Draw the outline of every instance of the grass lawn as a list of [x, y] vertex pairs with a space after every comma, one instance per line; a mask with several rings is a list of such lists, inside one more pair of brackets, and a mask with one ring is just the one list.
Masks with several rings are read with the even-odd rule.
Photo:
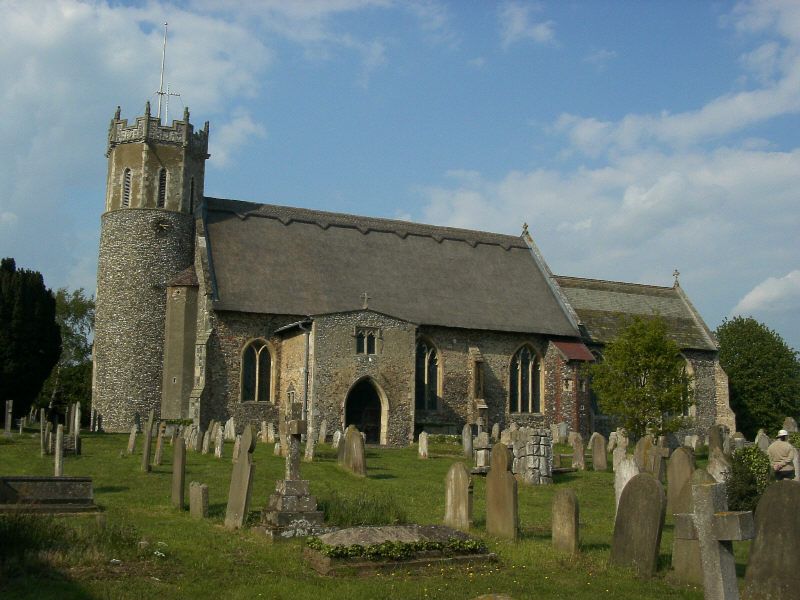
[[[321, 578], [311, 571], [301, 559], [302, 540], [272, 543], [255, 530], [227, 531], [222, 527], [231, 472], [231, 443], [226, 444], [224, 459], [187, 451], [186, 503], [190, 481], [208, 483], [210, 519], [199, 521], [170, 507], [171, 447], [165, 446], [164, 464], [148, 474], [140, 472], [142, 435], [134, 456], [121, 456], [129, 437], [124, 434], [83, 434], [83, 456], [65, 458], [64, 475], [92, 476], [96, 502], [104, 509], [104, 526], [93, 516], [23, 520], [23, 537], [0, 537], [0, 544], [39, 544], [39, 549], [16, 561], [8, 548], [0, 553], [0, 598], [15, 598], [224, 598], [228, 600], [258, 598], [301, 600], [307, 598], [439, 598], [466, 599], [490, 592], [508, 594], [514, 598], [629, 599], [702, 598], [702, 590], [668, 583], [673, 523], [668, 519], [662, 539], [659, 573], [649, 581], [638, 580], [628, 571], [608, 567], [614, 515], [613, 474], [587, 471], [560, 475], [553, 486], [519, 486], [520, 541], [512, 544], [485, 535], [485, 479], [475, 477], [473, 534], [483, 539], [500, 560], [494, 565], [470, 569], [462, 567], [368, 577]], [[452, 462], [462, 460], [458, 444], [430, 443], [430, 460], [418, 460], [416, 446], [405, 449], [367, 449], [368, 478], [360, 479], [339, 469], [331, 446], [319, 446], [314, 463], [302, 463], [301, 471], [317, 498], [364, 493], [394, 500], [412, 523], [441, 524], [444, 507], [444, 478]], [[553, 493], [560, 486], [574, 487], [580, 503], [582, 554], [575, 558], [552, 551], [550, 540], [550, 512]], [[38, 430], [32, 429], [9, 440], [0, 439], [0, 475], [53, 475], [53, 457], [39, 457]], [[284, 468], [283, 458], [273, 456], [272, 446], [259, 443], [254, 456], [256, 467], [250, 519], [255, 523]], [[740, 578], [746, 558], [746, 544], [736, 544]]]

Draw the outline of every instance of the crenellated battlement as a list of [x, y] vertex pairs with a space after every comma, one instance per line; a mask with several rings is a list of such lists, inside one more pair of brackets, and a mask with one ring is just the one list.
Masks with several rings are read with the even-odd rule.
[[189, 110], [185, 108], [182, 120], [173, 120], [171, 125], [161, 124], [158, 118], [150, 115], [150, 103], [147, 101], [144, 116], [137, 117], [134, 124], [129, 124], [127, 119], [121, 119], [121, 108], [118, 107], [110, 124], [108, 136], [108, 144], [106, 156], [109, 156], [113, 148], [120, 144], [131, 143], [153, 143], [180, 146], [186, 148], [192, 157], [206, 159], [208, 158], [209, 121], [206, 121], [202, 130], [195, 132], [193, 127], [189, 120]]

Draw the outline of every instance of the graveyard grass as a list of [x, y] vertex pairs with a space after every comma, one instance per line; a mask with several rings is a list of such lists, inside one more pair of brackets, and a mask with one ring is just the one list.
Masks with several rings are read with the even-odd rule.
[[[499, 558], [498, 563], [473, 567], [438, 567], [408, 574], [401, 569], [381, 576], [324, 578], [316, 575], [301, 559], [303, 541], [271, 543], [256, 528], [229, 532], [222, 527], [232, 466], [230, 443], [225, 445], [226, 459], [187, 451], [186, 487], [193, 480], [209, 484], [209, 520], [195, 520], [170, 506], [172, 448], [166, 445], [163, 464], [147, 474], [140, 470], [142, 435], [133, 456], [122, 455], [127, 444], [128, 434], [83, 434], [83, 456], [65, 458], [64, 474], [93, 477], [96, 502], [103, 508], [104, 527], [91, 515], [62, 518], [28, 518], [0, 523], [1, 542], [43, 548], [20, 563], [8, 562], [9, 548], [0, 553], [0, 588], [3, 598], [186, 598], [267, 599], [340, 598], [450, 598], [463, 600], [491, 592], [522, 598], [703, 598], [701, 589], [669, 583], [668, 573], [672, 539], [672, 522], [669, 516], [662, 540], [658, 575], [650, 581], [637, 580], [629, 571], [608, 567], [614, 515], [613, 473], [578, 472], [558, 475], [554, 486], [519, 485], [520, 540], [515, 544], [485, 535], [485, 480], [475, 476], [472, 534], [482, 538]], [[314, 463], [301, 463], [301, 473], [319, 500], [337, 508], [339, 520], [355, 519], [364, 496], [380, 498], [386, 518], [424, 524], [441, 524], [444, 514], [445, 476], [452, 462], [461, 460], [460, 436], [457, 443], [431, 439], [429, 460], [418, 459], [416, 445], [405, 449], [367, 448], [368, 477], [355, 477], [337, 467], [335, 451], [328, 445], [318, 445]], [[551, 550], [551, 502], [556, 489], [565, 486], [575, 489], [580, 504], [581, 554], [576, 558]], [[0, 475], [52, 475], [53, 456], [39, 457], [38, 431], [32, 429], [0, 443]], [[249, 524], [255, 524], [285, 466], [282, 458], [273, 456], [272, 445], [258, 443], [254, 456], [256, 467]], [[739, 578], [743, 576], [748, 543], [735, 543]], [[569, 446], [556, 446], [556, 451], [569, 453]], [[17, 539], [8, 538], [10, 524]]]

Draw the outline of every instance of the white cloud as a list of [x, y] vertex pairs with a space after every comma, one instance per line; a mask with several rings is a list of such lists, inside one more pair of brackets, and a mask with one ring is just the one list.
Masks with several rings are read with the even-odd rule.
[[591, 64], [600, 72], [604, 71], [608, 63], [612, 60], [617, 57], [617, 52], [604, 49], [596, 49], [587, 54], [584, 58], [584, 62]]
[[745, 295], [731, 311], [731, 315], [747, 315], [765, 312], [786, 312], [790, 311], [797, 315], [800, 311], [800, 270], [794, 270], [779, 278], [771, 277], [761, 282]]
[[485, 67], [487, 63], [486, 57], [476, 57], [467, 61], [468, 66], [478, 69], [481, 69]]
[[230, 120], [217, 126], [209, 141], [210, 151], [214, 159], [212, 165], [223, 168], [230, 164], [232, 157], [239, 148], [256, 139], [262, 139], [266, 137], [266, 131], [263, 125], [253, 120], [250, 114], [242, 109], [237, 109]]
[[549, 44], [555, 41], [554, 21], [534, 21], [533, 13], [541, 11], [541, 5], [534, 3], [505, 2], [500, 8], [498, 15], [501, 32], [502, 48], [507, 49], [515, 43], [530, 40], [539, 44]]
[[18, 219], [14, 213], [10, 212], [2, 211], [4, 212], [0, 212], [0, 225], [12, 225], [16, 223]]

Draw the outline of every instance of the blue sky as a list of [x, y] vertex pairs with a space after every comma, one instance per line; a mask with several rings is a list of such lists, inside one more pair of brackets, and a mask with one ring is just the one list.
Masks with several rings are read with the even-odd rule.
[[103, 206], [107, 125], [118, 103], [129, 120], [140, 114], [158, 86], [163, 21], [170, 22], [166, 79], [182, 96], [171, 103], [171, 118], [189, 106], [195, 126], [212, 122], [206, 189], [208, 195], [515, 233], [527, 222], [551, 269], [558, 274], [670, 285], [674, 267], [681, 271], [681, 283], [712, 329], [734, 314], [752, 315], [776, 329], [794, 348], [800, 348], [800, 25], [800, 3], [793, 0], [753, 2], [584, 2], [332, 0], [188, 0], [177, 2], [0, 1], [0, 160], [0, 255], [16, 257], [18, 265], [42, 271], [48, 285], [94, 288], [100, 214]]

